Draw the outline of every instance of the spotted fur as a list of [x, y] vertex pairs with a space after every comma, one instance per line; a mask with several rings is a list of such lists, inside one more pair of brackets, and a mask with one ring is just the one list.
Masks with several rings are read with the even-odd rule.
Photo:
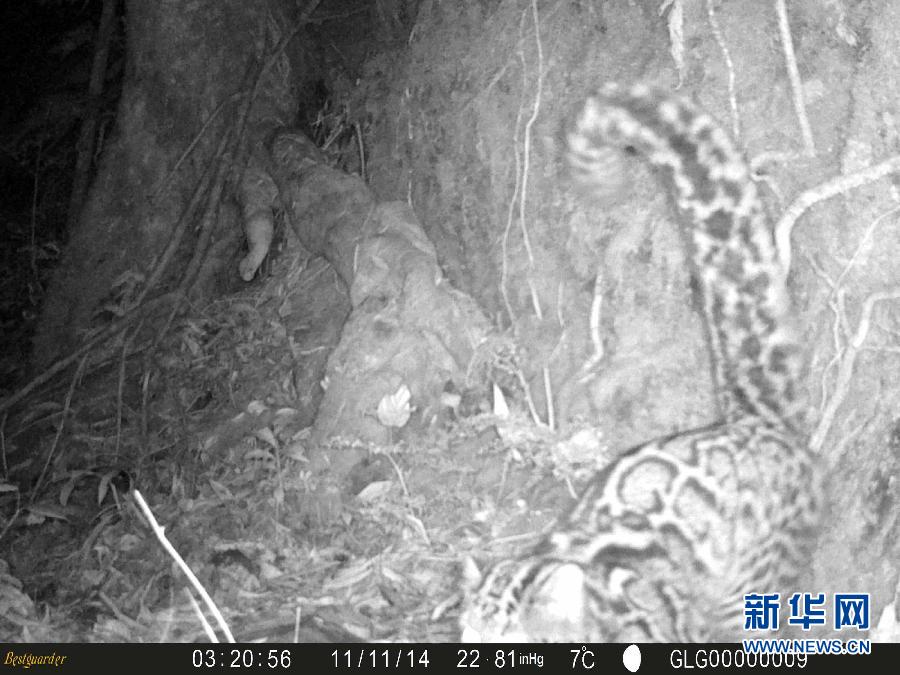
[[500, 641], [666, 641], [735, 640], [741, 636], [744, 593], [793, 592], [799, 572], [807, 565], [818, 522], [819, 486], [805, 438], [798, 382], [798, 345], [789, 328], [789, 300], [777, 259], [773, 237], [745, 160], [729, 137], [708, 114], [690, 101], [644, 87], [625, 88], [612, 84], [586, 100], [568, 134], [569, 162], [577, 182], [601, 190], [610, 147], [637, 151], [659, 172], [681, 217], [689, 259], [700, 290], [722, 423], [649, 442], [626, 453], [592, 479], [575, 505], [536, 547], [513, 559], [500, 561], [484, 575], [470, 573], [467, 599], [460, 619], [463, 640]]

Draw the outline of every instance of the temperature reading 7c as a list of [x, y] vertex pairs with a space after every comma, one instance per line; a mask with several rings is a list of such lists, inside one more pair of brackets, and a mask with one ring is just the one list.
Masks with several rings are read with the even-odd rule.
[[569, 650], [573, 657], [571, 666], [573, 670], [579, 669], [584, 670], [592, 670], [595, 666], [595, 656], [593, 652], [582, 645], [581, 649], [577, 649]]

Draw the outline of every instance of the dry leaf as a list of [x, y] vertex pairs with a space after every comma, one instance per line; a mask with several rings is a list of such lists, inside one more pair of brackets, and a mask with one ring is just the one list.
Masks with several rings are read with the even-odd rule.
[[403, 427], [407, 422], [411, 414], [410, 400], [411, 396], [409, 388], [405, 384], [400, 386], [394, 394], [390, 395], [385, 395], [378, 404], [377, 412], [378, 420], [382, 425], [392, 427]]

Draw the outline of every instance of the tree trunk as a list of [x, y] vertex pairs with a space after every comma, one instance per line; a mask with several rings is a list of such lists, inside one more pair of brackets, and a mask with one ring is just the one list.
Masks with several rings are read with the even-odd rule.
[[89, 186], [90, 171], [97, 140], [96, 136], [99, 123], [104, 84], [106, 77], [109, 48], [114, 31], [116, 0], [104, 0], [100, 22], [97, 33], [96, 44], [89, 83], [88, 102], [76, 145], [76, 164], [67, 213], [67, 231], [71, 232], [77, 224]]
[[[126, 6], [127, 58], [126, 79], [118, 109], [116, 130], [102, 155], [97, 174], [48, 293], [34, 341], [33, 366], [41, 368], [72, 349], [84, 335], [133, 307], [149, 277], [162, 289], [178, 284], [180, 271], [195, 255], [198, 240], [209, 249], [236, 251], [243, 237], [234, 216], [217, 218], [205, 233], [191, 226], [182, 227], [183, 239], [176, 239], [180, 219], [201, 176], [207, 169], [226, 129], [232, 127], [250, 91], [247, 74], [256, 72], [291, 26], [278, 11], [280, 3], [273, 0], [172, 0], [163, 3], [128, 0]], [[251, 147], [259, 144], [267, 132], [290, 121], [296, 106], [295, 72], [302, 71], [302, 60], [295, 41], [278, 55], [277, 67], [268, 69], [261, 78], [242, 136]], [[165, 268], [155, 269], [167, 248], [173, 249]], [[228, 158], [240, 175], [244, 170], [239, 156]]]

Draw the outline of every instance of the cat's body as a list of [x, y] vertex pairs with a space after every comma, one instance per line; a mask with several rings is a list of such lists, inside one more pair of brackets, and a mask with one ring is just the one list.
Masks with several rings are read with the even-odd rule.
[[499, 562], [482, 578], [472, 579], [461, 621], [464, 641], [686, 641], [735, 640], [741, 636], [745, 593], [793, 592], [797, 576], [807, 564], [817, 527], [819, 489], [803, 430], [803, 404], [798, 395], [798, 346], [788, 326], [789, 303], [770, 230], [744, 158], [714, 120], [692, 102], [643, 87], [625, 88], [609, 84], [584, 105], [568, 133], [569, 161], [579, 182], [590, 187], [606, 175], [609, 148], [634, 149], [661, 173], [682, 219], [689, 260], [702, 295], [702, 313], [706, 326], [722, 423], [649, 442], [626, 453], [593, 478], [572, 509], [535, 548], [514, 559]]

